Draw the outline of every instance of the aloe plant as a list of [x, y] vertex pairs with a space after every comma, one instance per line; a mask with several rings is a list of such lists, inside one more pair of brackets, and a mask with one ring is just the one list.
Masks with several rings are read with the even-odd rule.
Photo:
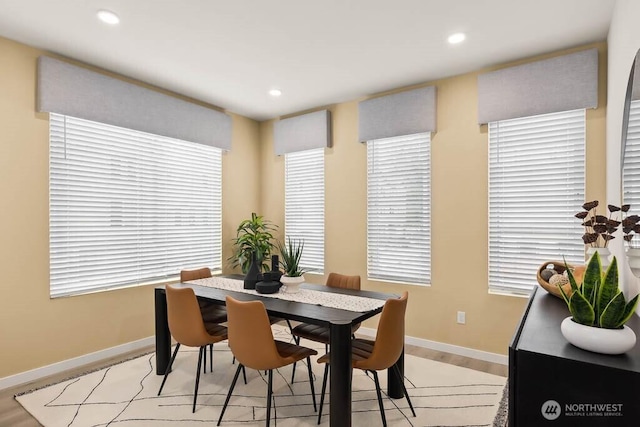
[[292, 239], [288, 236], [286, 244], [278, 242], [278, 246], [281, 256], [280, 263], [284, 271], [284, 274], [289, 277], [298, 277], [303, 275], [306, 271], [299, 266], [305, 241], [301, 240]]
[[618, 287], [618, 272], [617, 261], [614, 256], [611, 263], [603, 275], [601, 261], [598, 253], [596, 251], [589, 261], [581, 284], [578, 284], [567, 265], [568, 278], [571, 285], [572, 292], [570, 296], [559, 286], [562, 296], [566, 303], [575, 322], [588, 326], [609, 329], [620, 329], [634, 313], [638, 304], [639, 294], [627, 302], [623, 294]]

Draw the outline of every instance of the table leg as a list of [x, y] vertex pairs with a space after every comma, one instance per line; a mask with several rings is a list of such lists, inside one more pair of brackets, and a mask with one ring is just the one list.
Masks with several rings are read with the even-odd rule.
[[351, 322], [337, 322], [330, 325], [330, 427], [351, 427], [352, 377], [351, 354]]
[[163, 289], [155, 289], [155, 327], [156, 349], [156, 375], [164, 375], [170, 359], [171, 345], [171, 336], [168, 325], [166, 294]]
[[402, 387], [402, 383], [404, 380], [404, 349], [396, 363], [403, 378], [398, 378], [394, 373], [393, 367], [391, 367], [387, 370], [388, 380], [388, 393], [389, 397], [397, 399], [404, 397], [404, 393]]

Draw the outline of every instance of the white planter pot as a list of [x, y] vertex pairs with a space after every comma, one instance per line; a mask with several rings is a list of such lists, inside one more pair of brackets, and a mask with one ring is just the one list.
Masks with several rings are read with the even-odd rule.
[[284, 285], [280, 290], [285, 293], [295, 293], [299, 292], [299, 285], [304, 282], [304, 276], [291, 277], [284, 275], [280, 278], [280, 282]]
[[609, 260], [611, 254], [608, 248], [604, 248], [588, 247], [586, 254], [586, 262], [588, 262], [594, 253], [598, 252], [600, 257], [602, 268], [603, 274], [608, 267], [610, 263], [610, 258]]
[[566, 317], [561, 324], [561, 331], [563, 335], [571, 344], [582, 349], [598, 353], [615, 355], [625, 353], [634, 347], [636, 342], [635, 332], [625, 325], [622, 329], [607, 329], [587, 326], [574, 322], [571, 317]]

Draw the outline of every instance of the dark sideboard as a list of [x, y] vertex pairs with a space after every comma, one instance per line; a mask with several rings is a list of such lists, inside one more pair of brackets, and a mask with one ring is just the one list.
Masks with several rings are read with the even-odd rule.
[[636, 314], [627, 324], [636, 334], [638, 341], [633, 349], [625, 354], [615, 356], [598, 354], [579, 349], [568, 343], [562, 335], [560, 329], [561, 321], [570, 314], [564, 302], [536, 286], [512, 340], [509, 350], [509, 427], [573, 426], [580, 427], [602, 426], [611, 427], [640, 425], [640, 319]]

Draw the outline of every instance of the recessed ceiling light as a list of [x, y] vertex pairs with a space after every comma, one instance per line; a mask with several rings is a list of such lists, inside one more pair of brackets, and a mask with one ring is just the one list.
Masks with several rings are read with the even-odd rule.
[[117, 25], [120, 21], [119, 17], [113, 12], [106, 10], [99, 10], [97, 13], [98, 18], [102, 21], [108, 24], [113, 25]]
[[466, 39], [466, 35], [463, 33], [457, 33], [450, 35], [447, 40], [451, 44], [456, 44], [460, 43]]
[[282, 92], [281, 90], [275, 88], [268, 91], [269, 95], [274, 96], [272, 97], [277, 97], [281, 96]]

